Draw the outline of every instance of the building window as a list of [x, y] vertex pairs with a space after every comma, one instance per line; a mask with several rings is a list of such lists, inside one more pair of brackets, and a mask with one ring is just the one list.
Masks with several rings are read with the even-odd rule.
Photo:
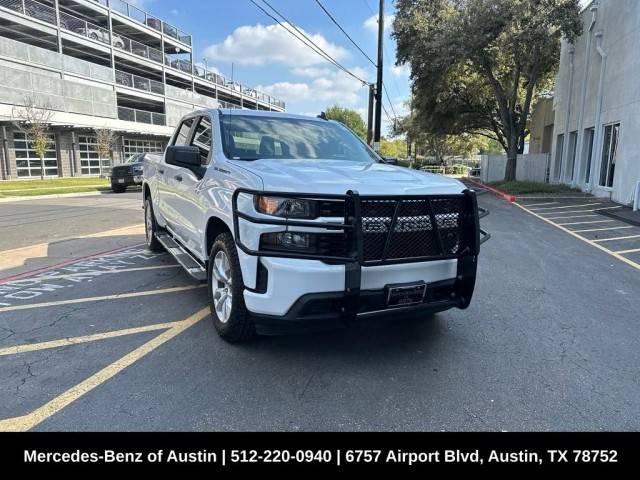
[[578, 132], [574, 131], [569, 134], [569, 141], [568, 162], [567, 167], [570, 169], [567, 176], [573, 182], [575, 175], [575, 164], [576, 158], [577, 142]]
[[564, 145], [564, 134], [560, 134], [557, 138], [556, 149], [556, 155], [554, 173], [554, 179], [559, 180], [562, 173], [562, 164]]
[[126, 137], [123, 141], [123, 148], [124, 158], [127, 159], [134, 155], [141, 153], [162, 153], [164, 150], [164, 143], [161, 141], [155, 141], [131, 139], [126, 139]]
[[604, 128], [603, 148], [600, 175], [600, 181], [599, 186], [606, 187], [612, 188], [613, 184], [618, 144], [620, 128], [620, 123], [607, 125]]
[[[22, 132], [14, 132], [14, 145], [16, 160], [16, 172], [18, 177], [24, 178], [41, 176], [41, 161], [34, 150], [32, 142], [27, 140], [26, 134]], [[58, 176], [58, 164], [55, 139], [53, 134], [47, 135], [49, 142], [44, 157], [44, 176]]]
[[110, 158], [101, 158], [99, 152], [97, 141], [97, 137], [89, 136], [79, 136], [78, 146], [80, 155], [81, 175], [102, 175], [104, 170], [108, 170], [111, 165], [111, 161]]
[[586, 169], [585, 176], [585, 184], [590, 184], [591, 168], [592, 164], [593, 152], [593, 148], [595, 136], [595, 131], [594, 127], [589, 129], [586, 129], [585, 134]]

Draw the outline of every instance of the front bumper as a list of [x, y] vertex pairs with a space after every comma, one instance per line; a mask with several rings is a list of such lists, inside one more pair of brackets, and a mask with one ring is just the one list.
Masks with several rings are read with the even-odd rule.
[[114, 176], [112, 176], [110, 180], [112, 185], [117, 186], [126, 186], [141, 185], [143, 180], [143, 175], [142, 174], [138, 175]]
[[[258, 331], [304, 327], [314, 329], [380, 314], [415, 311], [434, 312], [456, 307], [467, 308], [473, 295], [480, 244], [490, 237], [479, 228], [479, 217], [487, 215], [486, 211], [479, 212], [474, 193], [468, 190], [459, 195], [377, 197], [371, 196], [361, 197], [355, 192], [339, 195], [297, 194], [277, 192], [262, 192], [239, 189], [233, 194], [234, 236], [238, 248], [246, 255], [259, 257], [258, 262], [265, 278], [256, 282], [256, 289], [245, 289], [244, 296], [247, 309], [254, 314]], [[344, 223], [257, 216], [238, 209], [238, 197], [243, 194], [344, 201]], [[253, 224], [273, 228], [326, 230], [339, 233], [344, 242], [344, 248], [338, 249], [339, 253], [326, 254], [265, 250], [254, 243], [248, 245], [240, 238], [252, 231], [246, 227]], [[427, 288], [423, 303], [400, 307], [386, 307], [386, 286], [413, 282], [426, 282]], [[393, 246], [396, 241], [400, 242], [419, 225], [419, 237], [429, 248], [415, 248], [415, 242], [406, 245], [413, 256], [399, 256]], [[385, 247], [378, 250], [371, 247], [372, 237]], [[376, 209], [381, 205], [390, 208], [386, 217]], [[447, 201], [458, 206], [456, 211], [442, 207]], [[251, 241], [255, 235], [249, 235]]]

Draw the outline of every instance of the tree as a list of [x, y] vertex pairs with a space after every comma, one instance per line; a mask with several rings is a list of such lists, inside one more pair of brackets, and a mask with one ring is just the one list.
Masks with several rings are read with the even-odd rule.
[[383, 137], [381, 139], [380, 154], [385, 157], [390, 157], [400, 159], [406, 158], [407, 154], [407, 148], [406, 141], [400, 138], [390, 139]]
[[97, 147], [100, 159], [100, 171], [102, 171], [102, 159], [110, 158], [114, 147], [115, 141], [115, 135], [113, 131], [105, 127], [103, 128], [95, 129], [96, 135], [96, 139]]
[[38, 104], [36, 98], [32, 96], [24, 96], [24, 107], [13, 108], [12, 115], [15, 119], [14, 123], [17, 128], [25, 134], [27, 142], [40, 160], [40, 177], [44, 180], [45, 172], [44, 157], [48, 148], [50, 143], [49, 132], [50, 123], [53, 113], [49, 104], [45, 103]]
[[341, 107], [337, 105], [333, 105], [325, 110], [325, 114], [328, 119], [339, 121], [352, 130], [361, 138], [366, 141], [366, 126], [364, 121], [361, 116], [357, 111]]
[[517, 154], [523, 152], [532, 102], [537, 92], [547, 89], [558, 66], [561, 36], [572, 42], [581, 34], [582, 24], [579, 16], [580, 0], [398, 0], [393, 33], [398, 45], [397, 63], [411, 65], [414, 98], [413, 107], [417, 112], [425, 131], [453, 135], [468, 133], [485, 135], [499, 142], [508, 156], [505, 180], [515, 180]]

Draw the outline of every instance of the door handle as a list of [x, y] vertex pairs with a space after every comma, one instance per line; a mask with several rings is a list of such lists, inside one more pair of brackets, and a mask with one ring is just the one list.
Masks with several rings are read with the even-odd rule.
[[183, 177], [180, 175], [177, 175], [173, 178], [176, 178], [174, 179], [180, 182], [183, 180]]
[[164, 174], [164, 169], [158, 169], [158, 173], [160, 174]]

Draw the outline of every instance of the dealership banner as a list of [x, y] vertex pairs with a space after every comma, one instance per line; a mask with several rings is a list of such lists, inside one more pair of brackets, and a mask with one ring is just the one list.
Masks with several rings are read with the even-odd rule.
[[427, 472], [466, 469], [481, 471], [520, 468], [533, 472], [551, 471], [608, 470], [638, 467], [637, 447], [639, 435], [630, 433], [306, 433], [44, 433], [10, 434], [0, 434], [0, 459], [5, 467], [17, 467], [23, 472], [34, 470], [91, 470], [145, 468], [197, 467], [213, 472], [240, 472], [254, 469], [261, 472], [285, 469], [331, 472], [395, 470], [399, 472]]

